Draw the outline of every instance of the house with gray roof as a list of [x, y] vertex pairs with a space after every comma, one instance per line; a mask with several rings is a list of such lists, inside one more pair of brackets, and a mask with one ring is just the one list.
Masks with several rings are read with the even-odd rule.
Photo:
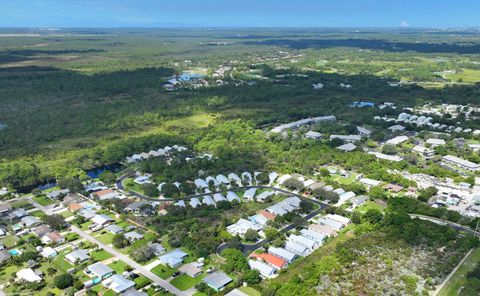
[[203, 278], [203, 282], [213, 289], [218, 292], [219, 291], [223, 290], [223, 288], [231, 282], [233, 281], [226, 273], [222, 272], [215, 272]]
[[87, 267], [87, 271], [94, 275], [102, 279], [105, 279], [113, 275], [114, 271], [108, 266], [100, 262], [97, 262]]

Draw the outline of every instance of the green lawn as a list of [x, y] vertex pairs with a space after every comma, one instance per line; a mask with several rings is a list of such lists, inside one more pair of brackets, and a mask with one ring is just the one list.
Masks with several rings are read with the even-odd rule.
[[369, 201], [371, 200], [367, 201], [363, 204], [355, 208], [354, 211], [362, 213], [364, 213], [371, 209], [375, 209], [381, 211], [383, 211], [383, 207], [374, 201]]
[[122, 273], [126, 270], [127, 264], [120, 260], [117, 261], [112, 263], [108, 265], [111, 268], [117, 273], [120, 274]]
[[136, 289], [140, 289], [150, 284], [151, 282], [151, 280], [142, 275], [135, 279], [134, 280]]
[[68, 211], [64, 211], [60, 213], [61, 216], [65, 218], [68, 218], [74, 215], [73, 213], [67, 210]]
[[47, 216], [46, 215], [43, 211], [39, 210], [35, 210], [37, 211], [33, 211], [29, 213], [29, 215], [34, 216], [39, 218]]
[[466, 274], [472, 270], [480, 261], [480, 248], [476, 248], [470, 255], [463, 263], [458, 269], [439, 293], [438, 296], [443, 296], [460, 295], [460, 291], [466, 281]]
[[10, 279], [12, 274], [17, 272], [17, 271], [21, 269], [21, 267], [14, 265], [11, 265], [7, 266], [0, 268], [0, 282], [3, 283], [7, 283], [9, 279]]
[[113, 234], [109, 232], [105, 233], [100, 235], [95, 238], [102, 242], [108, 245], [109, 244], [111, 244], [113, 239], [114, 234]]
[[112, 255], [104, 250], [97, 250], [99, 251], [95, 251], [90, 254], [91, 258], [95, 260], [96, 261], [102, 261], [108, 259], [112, 257]]
[[18, 240], [18, 237], [13, 235], [8, 235], [6, 236], [0, 240], [4, 245], [7, 248], [11, 248], [15, 246]]
[[251, 287], [241, 286], [243, 287], [239, 287], [239, 290], [250, 296], [261, 296], [261, 293], [258, 291]]
[[86, 222], [80, 225], [80, 228], [84, 231], [88, 230], [90, 228], [88, 228], [93, 222], [89, 220], [89, 221]]
[[170, 267], [166, 266], [162, 264], [158, 264], [160, 265], [155, 266], [151, 271], [158, 276], [163, 279], [166, 279], [170, 277], [170, 276], [177, 270]]
[[194, 286], [200, 282], [205, 276], [203, 274], [193, 278], [185, 274], [183, 274], [176, 277], [170, 281], [171, 284], [177, 288], [182, 291], [184, 291]]
[[70, 251], [71, 250], [64, 252], [55, 257], [52, 261], [53, 265], [54, 265], [65, 272], [67, 272], [70, 268], [75, 267], [72, 265], [64, 259], [65, 255], [69, 253]]
[[40, 195], [42, 196], [34, 197], [32, 198], [33, 200], [43, 206], [47, 206], [56, 203], [53, 200], [44, 195]]

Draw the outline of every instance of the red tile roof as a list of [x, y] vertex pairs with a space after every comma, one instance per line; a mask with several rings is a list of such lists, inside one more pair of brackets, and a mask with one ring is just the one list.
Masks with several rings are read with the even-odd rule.
[[261, 210], [260, 212], [259, 210], [259, 214], [265, 217], [266, 219], [270, 220], [274, 220], [276, 216], [276, 215], [265, 210]]
[[287, 261], [281, 258], [271, 254], [266, 253], [258, 254], [253, 253], [249, 256], [260, 260], [261, 260], [272, 266], [277, 268], [280, 269], [286, 266], [287, 265]]
[[106, 190], [101, 190], [94, 193], [95, 195], [99, 196], [99, 197], [104, 195], [107, 194], [111, 193], [114, 191], [111, 189], [104, 189]]

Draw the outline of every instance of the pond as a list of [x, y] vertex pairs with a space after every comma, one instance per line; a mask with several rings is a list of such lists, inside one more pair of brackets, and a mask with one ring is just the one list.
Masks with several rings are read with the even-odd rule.
[[115, 163], [113, 164], [105, 165], [103, 166], [88, 170], [86, 172], [89, 177], [94, 179], [99, 177], [100, 174], [107, 170], [111, 171], [115, 173], [120, 171], [124, 167], [119, 163]]

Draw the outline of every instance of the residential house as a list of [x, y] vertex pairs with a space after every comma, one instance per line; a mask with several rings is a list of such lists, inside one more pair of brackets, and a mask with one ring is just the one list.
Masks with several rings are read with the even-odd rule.
[[213, 200], [211, 196], [207, 195], [208, 196], [204, 196], [202, 200], [202, 203], [209, 206], [216, 206], [216, 204], [214, 200]]
[[386, 144], [395, 145], [395, 146], [400, 144], [409, 140], [410, 139], [406, 136], [399, 136], [395, 137], [386, 141]]
[[45, 244], [60, 244], [65, 242], [65, 238], [57, 231], [53, 231], [48, 233], [41, 238], [41, 241]]
[[334, 214], [328, 214], [327, 213], [326, 218], [332, 220], [337, 221], [344, 224], [344, 225], [348, 225], [349, 224], [351, 220], [348, 218], [340, 215]]
[[309, 249], [303, 246], [298, 244], [291, 241], [287, 241], [285, 245], [285, 249], [299, 256], [306, 256], [310, 254], [311, 252]]
[[297, 235], [291, 234], [288, 239], [288, 241], [290, 241], [299, 245], [301, 245], [307, 248], [311, 251], [312, 251], [319, 247], [319, 243], [314, 240], [308, 238], [303, 236], [299, 236]]
[[322, 138], [322, 134], [318, 132], [312, 131], [308, 131], [305, 135], [306, 138], [309, 139], [313, 139], [317, 140]]
[[47, 195], [48, 198], [53, 199], [57, 199], [62, 196], [64, 196], [70, 192], [70, 190], [68, 189], [60, 189], [62, 190], [57, 190], [49, 192]]
[[228, 191], [226, 197], [229, 202], [233, 202], [235, 200], [239, 202], [240, 202], [240, 199], [236, 193], [232, 191]]
[[384, 186], [384, 189], [391, 191], [395, 193], [398, 193], [404, 189], [404, 187], [402, 187], [402, 186], [390, 183], [389, 183]]
[[26, 268], [18, 271], [16, 274], [17, 279], [22, 280], [28, 282], [40, 282], [42, 279], [39, 275], [30, 268]]
[[52, 258], [58, 255], [58, 253], [51, 247], [46, 247], [42, 249], [41, 254], [44, 258]]
[[75, 265], [76, 264], [83, 262], [89, 259], [90, 257], [88, 251], [82, 249], [78, 249], [71, 252], [64, 257], [66, 260]]
[[38, 237], [42, 237], [46, 235], [48, 233], [52, 231], [52, 230], [49, 225], [43, 224], [33, 228], [32, 231]]
[[277, 269], [276, 269], [272, 267], [267, 264], [260, 261], [254, 260], [250, 260], [248, 261], [250, 268], [251, 268], [258, 271], [262, 277], [268, 278], [272, 278], [276, 276], [277, 274]]
[[149, 243], [150, 248], [151, 248], [156, 256], [159, 256], [166, 252], [166, 249], [159, 243]]
[[121, 227], [117, 225], [113, 224], [109, 225], [104, 229], [107, 231], [115, 235], [116, 234], [118, 234], [124, 232], [124, 229]]
[[218, 292], [219, 291], [223, 290], [223, 288], [231, 282], [234, 281], [228, 275], [223, 272], [215, 272], [203, 278], [203, 282], [213, 289]]
[[173, 268], [177, 268], [179, 266], [183, 263], [183, 258], [187, 257], [189, 255], [183, 251], [179, 249], [173, 249], [175, 250], [170, 251], [159, 257], [160, 262], [165, 265], [169, 266]]
[[270, 266], [278, 270], [282, 269], [288, 265], [288, 261], [282, 258], [269, 253], [264, 253], [256, 254], [258, 253], [254, 253], [250, 254], [250, 257], [264, 262]]
[[335, 229], [324, 224], [310, 224], [308, 228], [309, 230], [314, 231], [319, 233], [324, 234], [328, 236], [335, 236], [337, 232]]
[[296, 254], [289, 251], [283, 248], [273, 247], [269, 247], [268, 249], [268, 253], [283, 259], [288, 263], [290, 263], [295, 260], [295, 259], [297, 256]]
[[136, 232], [136, 231], [132, 231], [124, 234], [125, 238], [131, 243], [132, 243], [139, 240], [143, 239], [145, 237], [141, 234]]
[[223, 194], [219, 193], [215, 193], [213, 196], [214, 201], [216, 202], [227, 201], [227, 200]]
[[361, 140], [361, 136], [359, 135], [330, 135], [330, 140], [337, 139], [343, 140], [345, 142], [357, 142]]
[[325, 234], [310, 230], [306, 229], [302, 229], [300, 232], [302, 236], [312, 240], [316, 242], [321, 246], [328, 236]]
[[452, 165], [453, 165], [462, 169], [470, 171], [476, 171], [480, 170], [480, 164], [474, 163], [470, 161], [459, 158], [455, 156], [449, 155], [445, 155], [447, 156], [443, 156], [442, 161], [447, 164]]
[[111, 290], [115, 293], [122, 293], [135, 286], [135, 282], [132, 281], [124, 278], [123, 276], [118, 274], [115, 274], [103, 281], [103, 285]]
[[120, 193], [111, 189], [104, 189], [106, 190], [102, 190], [92, 193], [92, 197], [95, 197], [99, 199], [100, 200], [104, 200], [118, 198], [120, 195]]
[[20, 222], [24, 227], [29, 228], [39, 225], [42, 223], [37, 217], [33, 216], [26, 216], [22, 218]]
[[256, 200], [260, 202], [264, 202], [266, 199], [275, 194], [274, 191], [265, 191], [263, 192], [262, 192], [256, 196]]
[[194, 278], [201, 274], [202, 272], [202, 271], [196, 264], [192, 263], [189, 263], [182, 266], [178, 269], [179, 271], [180, 272]]
[[92, 222], [97, 225], [105, 225], [109, 224], [109, 223], [114, 221], [114, 219], [107, 215], [103, 214], [98, 214], [91, 218], [91, 220]]
[[337, 149], [341, 150], [345, 152], [350, 152], [356, 149], [358, 147], [352, 143], [347, 143], [337, 147]]
[[243, 219], [240, 219], [234, 224], [227, 226], [227, 231], [234, 236], [238, 235], [243, 236], [244, 236], [247, 231], [247, 230], [252, 229], [256, 231], [259, 231], [262, 227], [259, 225], [251, 221], [241, 218]]
[[114, 273], [114, 271], [108, 266], [100, 262], [98, 262], [91, 265], [87, 266], [87, 272], [91, 273], [92, 275], [96, 276], [102, 280], [107, 278], [113, 275]]
[[189, 203], [192, 208], [196, 208], [201, 205], [201, 203], [199, 199], [197, 198], [192, 198]]
[[243, 198], [247, 200], [253, 201], [255, 196], [256, 190], [256, 188], [249, 188], [251, 189], [247, 189], [244, 193]]

